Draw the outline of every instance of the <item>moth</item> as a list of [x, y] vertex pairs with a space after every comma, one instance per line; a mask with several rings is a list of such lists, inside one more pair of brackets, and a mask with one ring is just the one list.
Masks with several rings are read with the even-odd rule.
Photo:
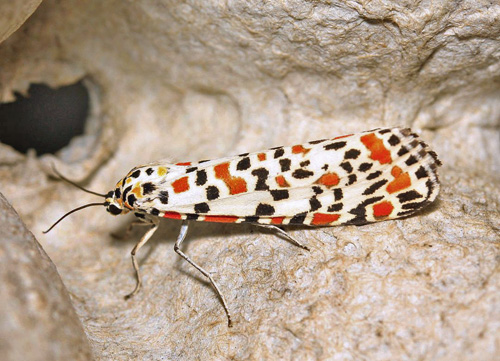
[[[142, 282], [136, 257], [137, 252], [151, 237], [158, 228], [160, 218], [183, 220], [174, 248], [175, 252], [208, 278], [220, 299], [228, 319], [228, 326], [232, 325], [229, 307], [222, 291], [210, 274], [186, 255], [180, 247], [187, 234], [189, 221], [233, 223], [250, 223], [273, 229], [301, 248], [309, 249], [278, 227], [292, 225], [322, 226], [357, 225], [409, 216], [435, 200], [440, 189], [437, 169], [441, 164], [436, 154], [409, 129], [395, 127], [377, 129], [285, 147], [277, 147], [263, 151], [216, 159], [172, 164], [157, 162], [135, 167], [106, 194], [88, 192], [104, 197], [104, 203], [91, 203], [72, 210], [58, 220], [46, 233], [68, 215], [85, 207], [101, 205], [114, 216], [132, 212], [142, 222], [150, 227], [133, 249], [131, 255], [136, 277], [136, 287], [126, 298], [131, 297], [139, 291]], [[63, 179], [86, 191], [81, 187], [59, 175]]]

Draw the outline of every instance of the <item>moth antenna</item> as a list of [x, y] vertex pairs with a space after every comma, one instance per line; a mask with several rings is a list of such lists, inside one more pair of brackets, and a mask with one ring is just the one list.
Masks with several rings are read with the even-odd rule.
[[103, 206], [107, 204], [105, 203], [90, 203], [76, 208], [70, 211], [65, 214], [54, 223], [50, 228], [42, 232], [45, 234], [52, 230], [53, 228], [65, 218], [71, 214], [82, 209], [93, 206], [98, 206], [96, 205]]
[[70, 180], [64, 176], [55, 168], [54, 164], [52, 164], [52, 169], [57, 176], [61, 179], [79, 189], [83, 191], [88, 193], [106, 198], [106, 197], [108, 195], [99, 193], [86, 189], [85, 188]]

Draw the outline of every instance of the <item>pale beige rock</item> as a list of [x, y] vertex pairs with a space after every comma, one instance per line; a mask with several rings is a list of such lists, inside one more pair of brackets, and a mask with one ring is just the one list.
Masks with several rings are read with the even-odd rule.
[[222, 156], [384, 126], [399, 125], [412, 126], [438, 153], [445, 166], [441, 167], [442, 191], [438, 201], [416, 217], [365, 226], [291, 230], [291, 234], [312, 248], [309, 254], [268, 233], [248, 226], [193, 224], [185, 251], [216, 276], [234, 313], [235, 328], [227, 329], [221, 305], [208, 285], [172, 251], [179, 223], [168, 220], [140, 254], [145, 289], [128, 303], [121, 298], [135, 285], [128, 252], [144, 231], [138, 229], [121, 241], [110, 234], [123, 232], [131, 218], [112, 218], [102, 209], [87, 210], [73, 216], [45, 237], [40, 233], [65, 211], [96, 198], [46, 177], [51, 158], [27, 157], [0, 166], [0, 186], [48, 251], [71, 294], [98, 360], [272, 359], [319, 360], [494, 360], [498, 352], [500, 328], [499, 256], [500, 108], [500, 40], [500, 5], [487, 1], [445, 1], [412, 3], [396, 1], [309, 2], [305, 1], [229, 2], [205, 1], [70, 1], [46, 1], [20, 30], [0, 46], [0, 93], [5, 101], [16, 90], [25, 91], [30, 80], [65, 85], [85, 75], [93, 98], [93, 114], [87, 134], [59, 154], [58, 165], [67, 176], [86, 181], [89, 188], [106, 193], [132, 166], [162, 158], [183, 161]]
[[0, 2], [0, 42], [4, 41], [9, 36], [21, 26], [26, 20], [36, 9], [43, 0], [10, 0]]
[[90, 348], [82, 326], [71, 303], [70, 298], [60, 278], [54, 265], [34, 237], [26, 228], [6, 199], [0, 194], [0, 274], [0, 304], [0, 352], [4, 361], [81, 360], [92, 360]]

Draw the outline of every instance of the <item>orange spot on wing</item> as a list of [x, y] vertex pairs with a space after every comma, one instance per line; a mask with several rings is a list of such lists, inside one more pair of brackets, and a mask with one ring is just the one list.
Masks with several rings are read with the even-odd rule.
[[315, 182], [318, 184], [320, 184], [330, 187], [334, 186], [338, 184], [340, 180], [339, 181], [339, 176], [335, 173], [327, 173], [323, 175]]
[[386, 190], [391, 194], [402, 190], [407, 188], [411, 186], [411, 181], [410, 177], [408, 173], [403, 173], [401, 168], [397, 166], [394, 166], [391, 171], [391, 175], [396, 178], [395, 179], [387, 185]]
[[172, 182], [172, 186], [175, 193], [180, 193], [189, 190], [188, 177], [186, 176], [181, 178], [176, 180], [177, 181]]
[[175, 219], [182, 219], [182, 217], [180, 213], [174, 212], [165, 212], [163, 216], [164, 218]]
[[229, 189], [230, 194], [233, 195], [246, 192], [247, 190], [247, 183], [243, 178], [239, 177], [235, 177], [230, 174], [229, 169], [229, 161], [221, 164], [214, 166], [214, 170], [216, 178], [223, 180]]
[[383, 201], [379, 203], [378, 203], [373, 206], [373, 213], [376, 218], [382, 217], [386, 217], [390, 215], [394, 208], [394, 207], [390, 201]]
[[233, 223], [237, 221], [239, 217], [235, 216], [205, 216], [204, 222], [205, 221], [210, 222], [229, 223]]
[[305, 148], [301, 145], [296, 145], [292, 146], [292, 153], [296, 154], [303, 153], [305, 154], [309, 152], [311, 150]]
[[272, 217], [271, 220], [271, 224], [277, 225], [282, 224], [285, 218], [286, 217]]
[[280, 187], [288, 187], [290, 186], [288, 182], [286, 180], [283, 175], [278, 175], [280, 176], [276, 176], [275, 179], [277, 183]]
[[392, 161], [390, 153], [384, 145], [382, 140], [378, 138], [372, 133], [360, 137], [360, 140], [371, 153], [370, 158], [376, 161], [378, 161], [382, 164], [390, 163]]
[[164, 167], [158, 167], [157, 171], [159, 176], [163, 176], [167, 174], [167, 169]]
[[314, 225], [324, 225], [329, 224], [338, 220], [340, 216], [339, 214], [333, 214], [315, 213], [312, 220], [311, 224]]
[[141, 190], [140, 186], [137, 185], [138, 183], [136, 185], [131, 191], [131, 193], [134, 193], [138, 199], [142, 197]]
[[187, 166], [191, 165], [191, 162], [178, 162], [180, 163], [176, 163], [176, 165], [181, 166]]
[[258, 157], [259, 161], [263, 161], [266, 160], [266, 154], [264, 153], [260, 153], [256, 156]]

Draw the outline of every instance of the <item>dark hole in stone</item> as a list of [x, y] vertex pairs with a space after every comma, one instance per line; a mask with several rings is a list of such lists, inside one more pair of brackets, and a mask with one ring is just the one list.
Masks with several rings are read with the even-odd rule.
[[26, 153], [29, 148], [35, 149], [38, 155], [56, 152], [68, 144], [73, 137], [83, 134], [84, 126], [89, 111], [89, 94], [83, 83], [80, 81], [71, 85], [53, 89], [43, 84], [31, 84], [26, 98], [16, 92], [16, 101], [9, 103], [0, 104], [0, 141], [11, 146], [20, 152]]

